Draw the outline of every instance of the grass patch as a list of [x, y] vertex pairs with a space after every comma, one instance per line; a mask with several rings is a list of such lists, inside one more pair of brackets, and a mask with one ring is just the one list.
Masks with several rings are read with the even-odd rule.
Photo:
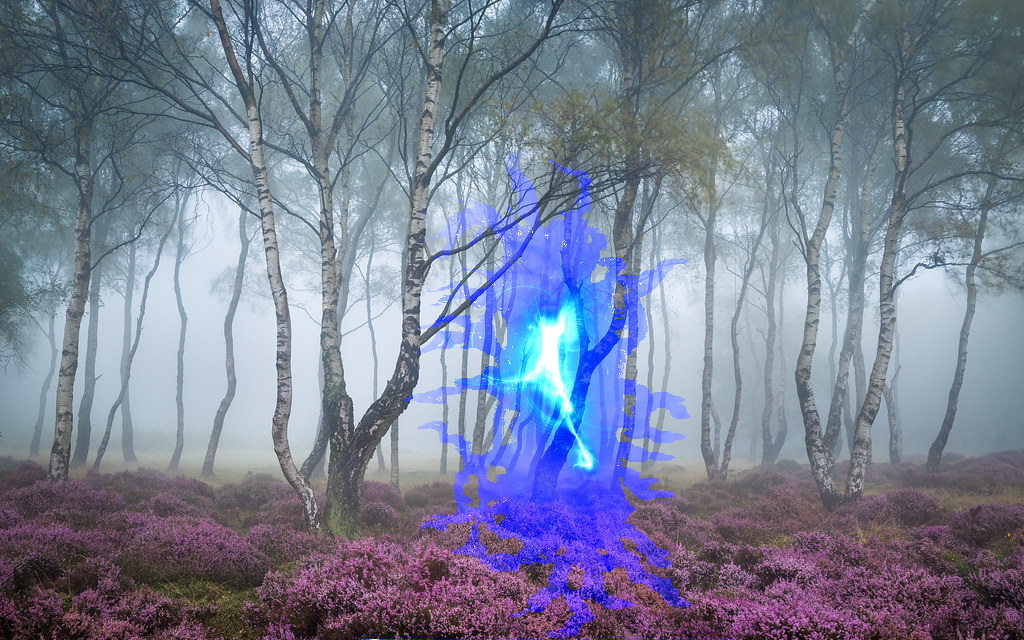
[[227, 638], [249, 639], [257, 637], [253, 632], [246, 629], [242, 622], [243, 607], [246, 601], [256, 601], [256, 588], [235, 589], [223, 584], [205, 580], [189, 578], [171, 582], [165, 582], [153, 586], [154, 590], [169, 597], [184, 600], [190, 605], [208, 612], [198, 618], [217, 634]]

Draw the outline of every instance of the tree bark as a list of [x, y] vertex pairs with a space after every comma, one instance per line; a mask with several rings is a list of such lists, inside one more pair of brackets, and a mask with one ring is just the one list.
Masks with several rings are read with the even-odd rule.
[[89, 289], [91, 262], [90, 246], [91, 242], [92, 206], [94, 179], [91, 165], [92, 119], [82, 118], [73, 123], [75, 134], [75, 174], [78, 197], [74, 238], [74, 275], [72, 293], [67, 307], [55, 407], [56, 411], [54, 440], [51, 450], [47, 477], [51, 480], [67, 481], [71, 450], [71, 439], [73, 427], [73, 390], [78, 364], [79, 343], [81, 324]]
[[225, 369], [227, 385], [226, 392], [219, 405], [215, 416], [208, 446], [202, 469], [202, 475], [207, 478], [213, 475], [214, 463], [226, 415], [234, 398], [237, 382], [233, 345], [233, 321], [240, 300], [249, 245], [249, 238], [246, 228], [246, 217], [249, 213], [244, 209], [240, 209], [238, 224], [238, 234], [240, 245], [231, 295], [225, 316], [223, 327], [225, 343]]
[[396, 492], [400, 492], [400, 476], [399, 453], [399, 421], [396, 419], [392, 424], [390, 430], [390, 461], [391, 465], [390, 474], [390, 485]]
[[898, 377], [902, 366], [898, 366], [890, 382], [883, 389], [883, 398], [885, 402], [889, 427], [889, 457], [891, 465], [901, 463], [902, 453], [902, 427], [898, 404]]

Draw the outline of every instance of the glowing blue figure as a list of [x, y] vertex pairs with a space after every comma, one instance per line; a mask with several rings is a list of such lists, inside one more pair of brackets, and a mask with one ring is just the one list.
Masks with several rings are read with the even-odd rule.
[[558, 416], [554, 423], [563, 423], [574, 434], [579, 452], [575, 467], [590, 470], [594, 465], [594, 459], [587, 450], [572, 421], [573, 407], [563, 377], [563, 360], [561, 351], [562, 337], [566, 330], [568, 311], [563, 310], [554, 324], [541, 323], [539, 331], [539, 353], [533, 370], [521, 379], [524, 381], [535, 381], [546, 395], [553, 396]]
[[[598, 342], [616, 337], [609, 329], [616, 310], [613, 300], [616, 286], [621, 283], [630, 293], [624, 302], [630, 315], [629, 346], [634, 348], [648, 332], [642, 300], [680, 260], [664, 260], [650, 271], [630, 275], [619, 259], [602, 255], [610, 248], [606, 238], [587, 222], [590, 182], [584, 172], [555, 167], [578, 180], [581, 189], [574, 208], [544, 223], [533, 186], [519, 170], [514, 157], [508, 161], [508, 173], [518, 197], [517, 211], [501, 213], [483, 203], [470, 203], [437, 239], [450, 251], [476, 234], [494, 233], [506, 263], [494, 272], [477, 272], [493, 282], [486, 296], [457, 281], [444, 289], [439, 303], [451, 311], [458, 301], [469, 298], [476, 313], [441, 315], [448, 324], [423, 350], [455, 348], [482, 350], [493, 358], [478, 376], [457, 380], [449, 387], [415, 393], [411, 401], [441, 403], [445, 397], [477, 390], [493, 396], [491, 434], [477, 451], [440, 421], [425, 425], [459, 450], [463, 463], [455, 481], [456, 514], [435, 516], [420, 527], [443, 530], [454, 523], [473, 523], [466, 544], [453, 552], [474, 556], [495, 571], [516, 571], [521, 565], [552, 564], [548, 585], [535, 592], [522, 614], [543, 611], [554, 598], [563, 598], [573, 615], [553, 636], [575, 636], [593, 616], [587, 602], [613, 609], [632, 605], [605, 590], [605, 574], [615, 568], [623, 569], [634, 584], [648, 586], [672, 606], [688, 606], [669, 581], [651, 572], [648, 567], [669, 567], [668, 554], [626, 520], [633, 509], [622, 488], [641, 501], [672, 494], [650, 488], [655, 479], [642, 477], [626, 463], [672, 459], [667, 453], [647, 451], [644, 443], [674, 441], [682, 437], [650, 427], [650, 414], [662, 408], [678, 419], [688, 417], [680, 397], [635, 384], [637, 422], [649, 431], [633, 441], [617, 469], [614, 451], [621, 438], [616, 417], [623, 417], [622, 372], [617, 364], [626, 352], [626, 340], [616, 341], [601, 361], [584, 360]], [[530, 492], [543, 452], [560, 430], [569, 430], [577, 458], [572, 470], [584, 472], [566, 478], [555, 501], [534, 503]], [[514, 538], [523, 543], [516, 554], [490, 553], [479, 539], [480, 524], [501, 538]], [[583, 570], [582, 585], [570, 586], [571, 569]], [[621, 473], [621, 482], [609, 483], [616, 471]], [[500, 321], [504, 339], [497, 336]]]

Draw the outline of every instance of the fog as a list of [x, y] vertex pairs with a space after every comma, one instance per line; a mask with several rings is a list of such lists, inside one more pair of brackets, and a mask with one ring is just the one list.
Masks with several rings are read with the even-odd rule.
[[[184, 382], [185, 428], [184, 472], [197, 473], [209, 440], [211, 424], [225, 388], [223, 322], [230, 276], [237, 254], [234, 208], [222, 198], [210, 193], [194, 209], [193, 249], [181, 266], [181, 288], [188, 319]], [[1024, 394], [1018, 393], [1024, 376], [1024, 296], [1010, 293], [983, 293], [973, 325], [968, 370], [948, 451], [969, 455], [1024, 447]], [[931, 270], [907, 283], [901, 293], [899, 327], [900, 403], [905, 429], [905, 454], [919, 456], [927, 451], [944, 414], [964, 305], [964, 290], [951, 275]], [[233, 327], [239, 390], [226, 418], [217, 460], [218, 468], [230, 474], [247, 471], [278, 472], [269, 429], [274, 408], [274, 325], [261, 250], [252, 250], [248, 256], [246, 285]], [[179, 322], [172, 286], [173, 248], [169, 248], [151, 286], [146, 318], [131, 381], [136, 448], [142, 467], [165, 468], [175, 443], [175, 359]], [[699, 471], [701, 338], [703, 332], [702, 291], [696, 286], [704, 276], [698, 257], [679, 251], [687, 262], [665, 281], [671, 319], [673, 359], [670, 389], [684, 398], [690, 419], [670, 420], [668, 429], [686, 437], [665, 447], [686, 470]], [[292, 288], [294, 398], [288, 437], [297, 456], [304, 456], [312, 446], [319, 414], [319, 324], [310, 317], [318, 307], [317, 293]], [[26, 459], [50, 352], [44, 336], [35, 328], [22, 362], [6, 367], [0, 387], [0, 455]], [[122, 340], [121, 294], [105, 289], [102, 296], [92, 441], [94, 449], [119, 388], [118, 371]], [[440, 446], [435, 432], [417, 428], [440, 417], [441, 407], [413, 402], [400, 419], [400, 467], [426, 475], [437, 474]], [[364, 308], [360, 299], [344, 321], [342, 350], [348, 384], [359, 415], [372, 399], [372, 361]], [[744, 355], [743, 371], [749, 394], [736, 442], [738, 466], [749, 466], [750, 429], [760, 430], [762, 353]], [[396, 358], [400, 316], [394, 306], [373, 322], [377, 333], [380, 385], [390, 376]], [[785, 307], [793, 310], [782, 329], [791, 368], [783, 373], [789, 381], [803, 323], [796, 316], [807, 297], [797, 281], [787, 287]], [[731, 275], [720, 279], [716, 348], [727, 354], [733, 287]], [[795, 394], [787, 383], [791, 432], [781, 458], [806, 460]], [[425, 356], [418, 391], [441, 386], [438, 350]], [[887, 428], [883, 409], [873, 428], [873, 455], [879, 460], [886, 456]], [[826, 373], [830, 318], [823, 314], [815, 365]], [[732, 394], [730, 362], [723, 357], [716, 364], [716, 393]], [[121, 416], [116, 417], [105, 469], [123, 469], [118, 443]], [[53, 388], [47, 395], [43, 434], [44, 454], [53, 426]], [[878, 320], [865, 331], [865, 357], [870, 358]], [[317, 276], [308, 272], [286, 272], [286, 282], [293, 285]], [[647, 345], [640, 356], [640, 380], [646, 379]], [[827, 399], [827, 380], [821, 375], [815, 387]], [[468, 392], [469, 416], [475, 415], [476, 393]], [[659, 376], [665, 362], [656, 347], [655, 372]], [[139, 272], [149, 269], [151, 254], [140, 259]], [[81, 375], [75, 385], [76, 400], [82, 396]], [[448, 355], [450, 367], [458, 364], [458, 352]], [[376, 311], [388, 302], [374, 301]]]

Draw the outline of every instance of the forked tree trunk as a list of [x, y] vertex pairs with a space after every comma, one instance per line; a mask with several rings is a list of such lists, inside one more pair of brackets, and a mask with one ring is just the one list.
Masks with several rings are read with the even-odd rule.
[[47, 479], [62, 481], [67, 480], [71, 453], [71, 441], [73, 426], [73, 389], [78, 365], [79, 343], [81, 324], [89, 289], [91, 258], [90, 248], [92, 219], [92, 202], [94, 182], [91, 164], [92, 120], [85, 118], [74, 121], [75, 145], [75, 175], [78, 197], [74, 236], [74, 269], [72, 293], [67, 307], [55, 406], [56, 411], [54, 441], [51, 449]]
[[880, 324], [875, 358], [868, 381], [865, 398], [856, 418], [854, 448], [851, 454], [850, 465], [846, 489], [846, 501], [856, 501], [863, 495], [865, 470], [869, 460], [871, 444], [871, 427], [879, 409], [896, 330], [896, 296], [895, 271], [903, 222], [908, 212], [907, 183], [911, 173], [910, 160], [910, 138], [906, 123], [903, 104], [905, 93], [903, 85], [899, 80], [892, 115], [893, 146], [895, 173], [888, 221], [879, 272], [879, 296]]
[[[842, 503], [842, 497], [834, 481], [832, 463], [832, 443], [825, 440], [820, 417], [815, 400], [812, 382], [812, 363], [817, 341], [821, 300], [820, 250], [833, 216], [842, 163], [842, 146], [848, 113], [848, 100], [850, 88], [850, 77], [845, 58], [853, 54], [859, 33], [868, 15], [877, 4], [877, 0], [870, 0], [857, 19], [845, 43], [845, 48], [830, 38], [834, 85], [836, 94], [837, 112], [830, 132], [829, 167], [823, 191], [822, 203], [818, 220], [812, 233], [803, 239], [807, 279], [807, 299], [803, 335], [795, 369], [796, 385], [805, 432], [805, 444], [813, 476], [825, 507], [830, 510]], [[792, 203], [800, 217], [797, 180], [792, 181]]]
[[122, 404], [128, 393], [132, 366], [141, 336], [141, 331], [146, 310], [146, 306], [151, 282], [159, 266], [163, 248], [174, 226], [170, 224], [161, 238], [157, 248], [153, 266], [147, 274], [144, 282], [140, 304], [139, 314], [136, 320], [135, 336], [124, 362], [124, 371], [118, 396], [108, 413], [106, 426], [91, 469], [95, 472], [99, 469], [107, 448], [114, 418], [118, 409]]
[[[358, 515], [363, 480], [367, 466], [377, 445], [387, 430], [405, 408], [419, 376], [421, 295], [425, 272], [426, 210], [432, 173], [434, 130], [437, 115], [448, 8], [445, 0], [432, 0], [428, 17], [429, 29], [425, 91], [418, 131], [414, 176], [410, 191], [409, 227], [405, 249], [402, 300], [402, 338], [395, 370], [382, 395], [375, 400], [352, 431], [341, 429], [331, 434], [331, 457], [329, 463], [326, 514], [327, 526], [332, 534], [353, 537], [359, 530]], [[351, 401], [347, 412], [351, 416]]]
[[[848, 315], [837, 371], [834, 375], [834, 382], [825, 435], [826, 443], [839, 441], [844, 412], [849, 416], [849, 378], [851, 361], [861, 350], [861, 340], [865, 307], [865, 289], [866, 263], [869, 244], [867, 219], [874, 174], [880, 158], [881, 140], [880, 135], [873, 146], [861, 186], [859, 200], [851, 209], [851, 236], [849, 240], [848, 299]], [[848, 445], [852, 454], [854, 443], [852, 429], [848, 429]], [[852, 423], [852, 419], [846, 419], [847, 424]], [[861, 399], [858, 392], [858, 407]]]
[[237, 382], [233, 345], [233, 322], [241, 295], [249, 243], [249, 238], [246, 228], [247, 211], [241, 208], [238, 223], [238, 234], [240, 245], [231, 295], [225, 316], [223, 328], [225, 343], [225, 369], [227, 385], [226, 392], [219, 405], [215, 416], [208, 446], [202, 469], [202, 476], [209, 477], [213, 475], [215, 459], [225, 419], [235, 394]]
[[53, 378], [56, 370], [59, 353], [56, 342], [55, 325], [56, 309], [49, 316], [46, 334], [50, 347], [51, 352], [50, 365], [40, 391], [39, 407], [36, 424], [33, 429], [33, 434], [30, 446], [30, 457], [34, 458], [39, 456], [42, 430], [45, 419], [45, 408], [47, 396], [52, 385]]

